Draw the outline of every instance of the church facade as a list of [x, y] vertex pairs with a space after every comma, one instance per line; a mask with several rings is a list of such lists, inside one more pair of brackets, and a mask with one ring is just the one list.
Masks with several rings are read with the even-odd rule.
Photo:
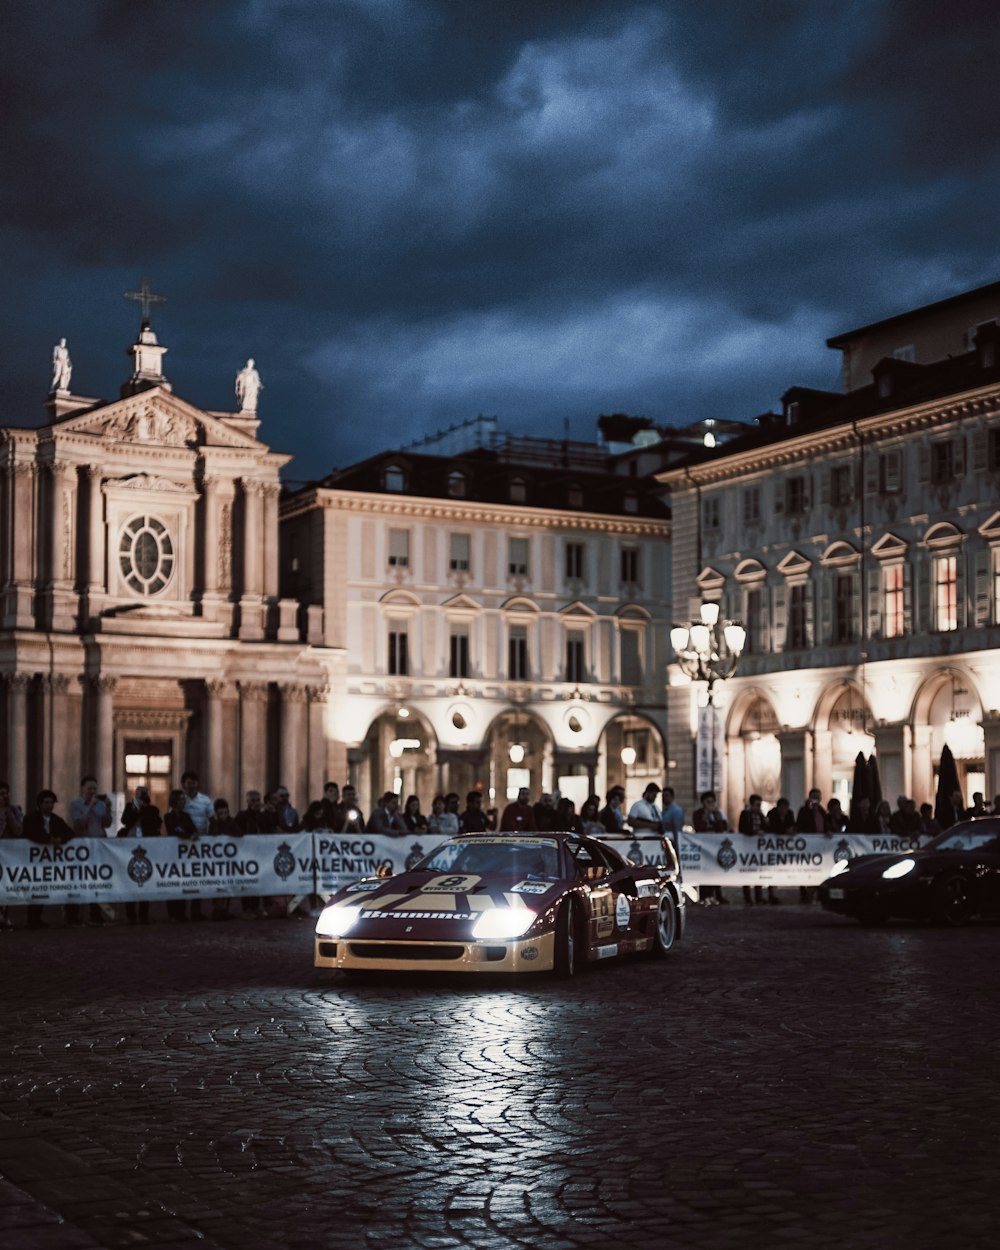
[[131, 349], [133, 371], [115, 402], [88, 399], [70, 392], [67, 360], [55, 359], [53, 385], [43, 426], [9, 425], [0, 430], [0, 765], [18, 803], [31, 807], [38, 789], [51, 786], [65, 805], [76, 793], [81, 775], [93, 772], [102, 791], [129, 791], [144, 781], [160, 807], [188, 767], [200, 773], [202, 791], [240, 808], [246, 788], [286, 784], [295, 803], [320, 790], [327, 767], [327, 663], [305, 639], [298, 603], [278, 597], [278, 472], [288, 460], [257, 439], [256, 389], [243, 385], [252, 405], [234, 413], [205, 412], [175, 394], [162, 371], [162, 348], [146, 317]]

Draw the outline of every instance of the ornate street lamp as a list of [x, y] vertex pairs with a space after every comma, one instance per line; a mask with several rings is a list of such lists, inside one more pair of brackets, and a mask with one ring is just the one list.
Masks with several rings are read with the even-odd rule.
[[711, 751], [708, 789], [716, 789], [716, 732], [714, 689], [716, 682], [727, 680], [735, 674], [746, 642], [746, 628], [737, 621], [720, 621], [719, 603], [703, 602], [700, 609], [700, 620], [688, 626], [674, 626], [670, 633], [670, 642], [681, 670], [694, 681], [704, 681], [707, 685], [707, 703], [711, 710]]
[[735, 674], [746, 640], [746, 628], [737, 621], [719, 621], [719, 603], [703, 602], [700, 611], [700, 620], [688, 626], [673, 626], [670, 632], [670, 642], [682, 671], [694, 681], [707, 682], [707, 698], [710, 705], [714, 702], [713, 690], [716, 682], [726, 680]]

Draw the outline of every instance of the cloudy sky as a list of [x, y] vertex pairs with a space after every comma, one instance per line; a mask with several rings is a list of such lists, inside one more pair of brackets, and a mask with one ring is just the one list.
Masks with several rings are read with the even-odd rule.
[[0, 29], [4, 166], [0, 180], [0, 252], [5, 292], [0, 361], [0, 423], [34, 424], [48, 388], [52, 343], [67, 336], [77, 393], [113, 398], [128, 369], [124, 351], [138, 327], [137, 308], [121, 298], [145, 273], [169, 302], [153, 316], [176, 392], [203, 408], [231, 408], [235, 372], [253, 354], [263, 377], [262, 438], [297, 457], [287, 477], [304, 479], [483, 412], [511, 431], [593, 438], [597, 414], [619, 410], [674, 424], [708, 416], [746, 418], [774, 406], [788, 385], [838, 386], [838, 357], [823, 345], [829, 335], [1000, 277], [996, 68], [1000, 61], [1000, 23], [992, 0], [491, 0], [28, 0], [3, 6]]

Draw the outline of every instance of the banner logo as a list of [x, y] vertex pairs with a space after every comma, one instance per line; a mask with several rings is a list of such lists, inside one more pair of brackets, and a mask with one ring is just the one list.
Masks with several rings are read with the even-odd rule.
[[720, 849], [716, 857], [716, 861], [720, 868], [727, 872], [737, 864], [737, 854], [729, 837], [723, 839]]
[[278, 851], [274, 856], [273, 865], [275, 873], [284, 881], [295, 871], [295, 858], [288, 843], [283, 841], [279, 846]]
[[147, 851], [141, 844], [133, 849], [127, 867], [127, 874], [130, 879], [141, 887], [153, 876], [153, 867], [149, 860]]
[[850, 846], [846, 839], [841, 839], [837, 844], [835, 848], [833, 857], [835, 863], [851, 859], [855, 857], [855, 853]]

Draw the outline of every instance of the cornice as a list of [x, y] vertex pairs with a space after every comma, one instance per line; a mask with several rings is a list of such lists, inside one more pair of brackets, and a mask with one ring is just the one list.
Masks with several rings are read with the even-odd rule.
[[859, 441], [867, 444], [911, 435], [952, 422], [977, 418], [1000, 410], [1000, 384], [854, 420], [849, 419], [835, 426], [787, 438], [781, 441], [727, 456], [702, 464], [667, 470], [656, 475], [657, 480], [676, 492], [810, 460], [823, 456], [856, 449]]
[[410, 517], [418, 520], [494, 524], [506, 527], [555, 528], [669, 538], [671, 522], [668, 518], [629, 517], [618, 515], [547, 509], [487, 503], [473, 503], [467, 500], [447, 501], [422, 497], [388, 495], [369, 492], [348, 492], [317, 488], [286, 502], [281, 510], [282, 519], [286, 519], [319, 509], [393, 517]]

